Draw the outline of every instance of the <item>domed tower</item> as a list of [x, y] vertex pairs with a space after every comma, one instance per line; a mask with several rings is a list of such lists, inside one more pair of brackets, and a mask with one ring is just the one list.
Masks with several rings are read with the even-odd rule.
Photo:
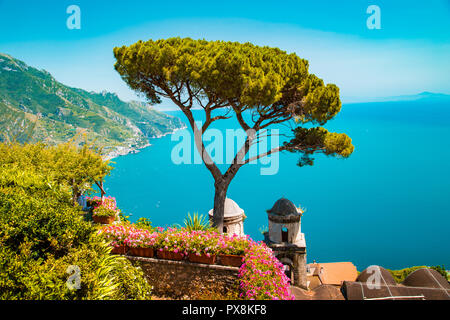
[[295, 206], [291, 201], [285, 198], [282, 198], [275, 202], [271, 209], [267, 210], [269, 223], [269, 230], [265, 234], [265, 242], [273, 251], [275, 255], [286, 267], [286, 273], [291, 279], [291, 284], [306, 289], [307, 287], [306, 262], [306, 244], [304, 235], [301, 231], [301, 218], [303, 211]]
[[[231, 199], [226, 198], [224, 208], [223, 232], [231, 235], [235, 234], [239, 236], [245, 236], [244, 231], [243, 222], [245, 218], [244, 210], [239, 207], [236, 202]], [[212, 223], [214, 209], [209, 210], [209, 219], [211, 225]]]

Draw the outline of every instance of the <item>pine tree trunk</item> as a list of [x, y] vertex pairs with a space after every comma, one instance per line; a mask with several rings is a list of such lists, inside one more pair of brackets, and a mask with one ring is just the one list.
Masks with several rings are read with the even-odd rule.
[[103, 181], [101, 181], [100, 184], [101, 197], [101, 201], [103, 202], [105, 194], [105, 192], [103, 186]]
[[217, 229], [219, 233], [223, 233], [224, 208], [229, 182], [226, 182], [222, 181], [220, 182], [216, 182], [215, 186], [214, 209], [213, 218], [213, 222], [212, 226], [216, 228], [218, 228]]

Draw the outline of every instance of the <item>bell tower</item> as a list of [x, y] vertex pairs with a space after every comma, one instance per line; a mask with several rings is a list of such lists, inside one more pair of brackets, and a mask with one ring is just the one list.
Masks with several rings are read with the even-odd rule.
[[267, 210], [269, 225], [269, 230], [264, 234], [265, 238], [265, 242], [273, 251], [278, 260], [286, 266], [286, 273], [291, 280], [292, 285], [307, 289], [306, 260], [306, 243], [304, 234], [301, 231], [301, 219], [303, 211], [295, 206], [290, 200], [282, 198], [275, 202], [271, 209]]

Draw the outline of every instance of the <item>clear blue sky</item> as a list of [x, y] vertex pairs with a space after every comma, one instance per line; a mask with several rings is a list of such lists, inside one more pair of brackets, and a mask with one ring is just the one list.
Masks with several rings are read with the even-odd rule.
[[[150, 1], [106, 1], [46, 0], [36, 1], [0, 0], [0, 52], [11, 54], [33, 66], [47, 70], [63, 83], [89, 90], [100, 91], [104, 89], [118, 93], [121, 98], [127, 100], [135, 98], [113, 69], [114, 59], [112, 53], [112, 47], [135, 42], [140, 39], [154, 39], [174, 36], [239, 41], [248, 41], [261, 45], [277, 46], [289, 52], [294, 52], [310, 61], [310, 71], [329, 82], [336, 83], [341, 89], [341, 95], [344, 101], [361, 100], [378, 97], [413, 94], [425, 91], [450, 93], [450, 0], [406, 1], [355, 0], [351, 1], [247, 1]], [[81, 8], [81, 30], [70, 30], [66, 27], [67, 7], [74, 4]], [[368, 5], [379, 5], [381, 12], [381, 30], [369, 30], [366, 25]]]

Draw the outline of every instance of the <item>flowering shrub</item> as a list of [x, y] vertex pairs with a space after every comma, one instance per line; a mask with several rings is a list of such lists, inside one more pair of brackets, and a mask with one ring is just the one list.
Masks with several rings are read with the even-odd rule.
[[117, 208], [116, 199], [113, 197], [107, 197], [103, 198], [103, 201], [100, 197], [96, 196], [92, 198], [88, 198], [93, 207], [93, 215], [98, 216], [114, 216], [120, 213], [120, 209]]
[[152, 248], [154, 247], [158, 237], [158, 233], [143, 229], [131, 228], [128, 230], [128, 234], [125, 240], [124, 239], [124, 244], [132, 248]]
[[158, 229], [161, 231], [158, 235], [155, 246], [160, 251], [166, 250], [171, 252], [180, 253], [184, 255], [187, 255], [186, 247], [187, 243], [186, 238], [188, 232], [174, 228], [169, 228], [165, 231]]
[[106, 240], [111, 242], [111, 246], [116, 247], [124, 245], [132, 228], [131, 226], [119, 225], [111, 225], [106, 227], [99, 231], [99, 233], [103, 235], [103, 236]]
[[198, 230], [196, 231], [192, 231], [187, 234], [185, 238], [187, 243], [186, 244], [186, 251], [193, 254], [198, 255], [205, 254], [208, 258], [212, 255], [217, 254], [219, 248], [218, 244], [220, 236], [217, 232], [205, 231]]
[[152, 228], [152, 230], [147, 229], [137, 228], [131, 225], [122, 225], [118, 226], [111, 226], [105, 227], [102, 231], [106, 239], [117, 245], [127, 245], [131, 247], [152, 247], [156, 249], [183, 253], [185, 255], [192, 253], [199, 255], [204, 253], [208, 256], [215, 254], [223, 254], [244, 255], [245, 250], [248, 246], [248, 237], [241, 237], [234, 235], [230, 236], [209, 230], [203, 231], [199, 230], [195, 231], [189, 231], [184, 228], [179, 229], [171, 228], [164, 229], [160, 227]]
[[255, 242], [249, 239], [249, 245], [245, 252], [244, 262], [239, 270], [240, 286], [241, 291], [240, 298], [254, 300], [292, 300], [295, 299], [289, 289], [289, 280], [285, 274], [283, 265], [274, 257], [271, 249], [266, 246], [263, 242]]
[[95, 197], [87, 197], [86, 199], [89, 207], [90, 206], [91, 206], [95, 208], [101, 205], [102, 201], [101, 197], [97, 196], [93, 196]]
[[116, 215], [116, 211], [111, 210], [102, 206], [99, 206], [93, 210], [93, 215], [99, 217], [111, 217]]
[[230, 236], [225, 234], [219, 236], [218, 243], [218, 251], [217, 249], [218, 254], [233, 255], [237, 255], [242, 256], [245, 254], [245, 250], [248, 248], [249, 242], [249, 236], [241, 237], [234, 234]]

